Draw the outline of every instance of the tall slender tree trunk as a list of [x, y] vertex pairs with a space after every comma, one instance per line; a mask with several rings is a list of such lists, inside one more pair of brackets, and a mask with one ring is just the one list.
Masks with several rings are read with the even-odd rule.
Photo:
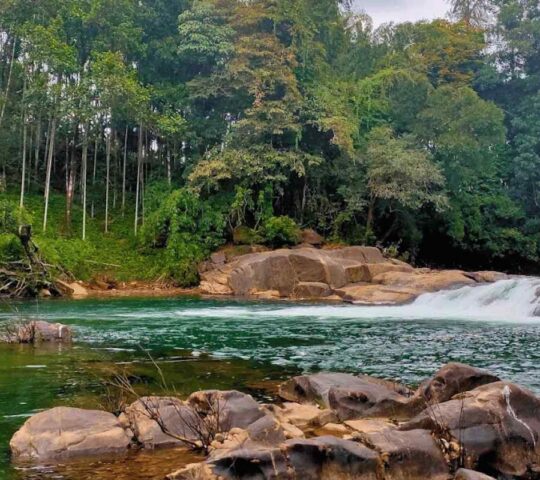
[[87, 204], [87, 177], [88, 143], [88, 124], [84, 125], [83, 140], [82, 150], [81, 167], [81, 175], [82, 197], [83, 218], [82, 223], [82, 237], [83, 241], [86, 240], [86, 226]]
[[106, 139], [106, 180], [105, 203], [105, 233], [108, 233], [109, 215], [109, 201], [110, 179], [110, 166], [111, 152], [112, 130], [108, 132]]
[[122, 179], [122, 217], [125, 213], [126, 193], [126, 182], [127, 162], [127, 158], [128, 136], [128, 127], [127, 125], [125, 130], [124, 145], [123, 156]]
[[0, 129], [1, 129], [3, 121], [5, 114], [6, 106], [8, 102], [11, 85], [13, 69], [15, 57], [17, 38], [15, 37], [13, 41], [11, 56], [10, 65], [8, 73], [8, 78], [6, 84], [6, 89], [4, 95], [4, 101], [2, 102], [2, 106], [0, 112]]
[[66, 190], [66, 227], [69, 233], [71, 233], [72, 221], [72, 215], [73, 201], [75, 189], [76, 181], [76, 172], [75, 161], [77, 138], [78, 124], [75, 129], [71, 154], [69, 157], [69, 161], [67, 167]]
[[170, 147], [171, 146], [167, 145], [167, 151], [166, 155], [167, 155], [166, 159], [167, 165], [167, 176], [169, 187], [172, 183], [172, 178], [171, 159], [171, 152]]
[[56, 131], [56, 119], [53, 115], [51, 122], [51, 126], [49, 142], [47, 163], [46, 168], [45, 195], [44, 215], [43, 222], [43, 232], [45, 232], [47, 227], [48, 213], [49, 200], [50, 194], [50, 187], [51, 173], [54, 155], [54, 146]]
[[[92, 184], [92, 190], [95, 195], [95, 186], [96, 180], [97, 166], [97, 162], [99, 139], [99, 134], [97, 134], [95, 139], [94, 146], [93, 165]], [[91, 210], [91, 217], [94, 218], [95, 216], [95, 210], [94, 199], [92, 199]]]
[[139, 126], [138, 139], [137, 164], [137, 172], [136, 189], [135, 208], [135, 212], [134, 231], [135, 237], [138, 233], [139, 215], [140, 186], [141, 182], [142, 167], [143, 161], [142, 162], [143, 152], [143, 127], [142, 122]]
[[25, 186], [26, 172], [27, 166], [26, 168], [27, 145], [27, 125], [25, 120], [25, 116], [23, 113], [23, 135], [22, 158], [22, 162], [21, 181], [20, 204], [21, 210], [24, 206]]
[[374, 215], [375, 211], [376, 199], [373, 197], [371, 197], [369, 205], [368, 210], [366, 225], [365, 239], [365, 243], [368, 243], [369, 239], [371, 236], [373, 227]]
[[34, 157], [34, 178], [37, 185], [39, 178], [39, 165], [40, 155], [41, 135], [41, 131], [42, 127], [41, 123], [41, 119], [38, 119], [38, 121], [36, 133]]

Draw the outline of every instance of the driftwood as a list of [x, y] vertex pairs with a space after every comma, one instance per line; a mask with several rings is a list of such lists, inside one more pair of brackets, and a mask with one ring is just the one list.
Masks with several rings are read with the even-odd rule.
[[39, 250], [32, 240], [32, 232], [30, 226], [21, 226], [18, 232], [18, 236], [26, 256], [26, 258], [17, 261], [9, 262], [0, 262], [0, 297], [17, 298], [35, 297], [41, 294], [45, 293], [52, 296], [62, 296], [64, 292], [63, 288], [55, 279], [61, 275], [69, 275], [56, 266], [50, 265], [44, 262], [39, 254]]

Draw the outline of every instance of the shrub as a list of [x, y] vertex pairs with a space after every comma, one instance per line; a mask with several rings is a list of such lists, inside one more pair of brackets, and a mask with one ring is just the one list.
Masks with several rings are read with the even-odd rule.
[[263, 234], [265, 243], [273, 247], [278, 247], [288, 245], [295, 245], [300, 242], [301, 234], [300, 229], [292, 218], [285, 216], [279, 217], [270, 217], [265, 223], [263, 229]]
[[225, 210], [221, 205], [207, 201], [202, 201], [197, 195], [186, 189], [181, 189], [175, 191], [166, 198], [158, 209], [151, 213], [142, 231], [142, 239], [143, 245], [149, 248], [165, 249], [166, 257], [164, 268], [165, 272], [182, 286], [190, 286], [198, 282], [198, 263], [205, 259], [214, 250], [224, 243], [224, 232], [226, 224], [226, 215]]

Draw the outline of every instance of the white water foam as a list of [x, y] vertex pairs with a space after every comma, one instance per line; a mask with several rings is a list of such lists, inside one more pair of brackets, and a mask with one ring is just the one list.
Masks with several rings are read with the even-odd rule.
[[381, 306], [321, 305], [309, 305], [295, 306], [280, 304], [273, 305], [216, 307], [199, 309], [187, 308], [175, 311], [174, 315], [178, 317], [232, 318], [239, 319], [297, 318], [308, 317], [314, 320], [332, 318], [355, 319], [447, 319], [514, 322], [523, 322], [540, 321], [535, 312], [540, 306], [539, 294], [540, 278], [532, 277], [515, 277], [490, 284], [465, 287], [457, 289], [425, 294], [409, 305], [395, 307]]

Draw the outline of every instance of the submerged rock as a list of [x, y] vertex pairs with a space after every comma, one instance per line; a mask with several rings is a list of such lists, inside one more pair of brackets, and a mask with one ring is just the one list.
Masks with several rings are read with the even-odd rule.
[[58, 407], [37, 414], [28, 419], [23, 426], [11, 439], [10, 446], [13, 456], [18, 459], [25, 460], [37, 460], [60, 459], [84, 455], [92, 455], [118, 452], [126, 450], [132, 441], [133, 433], [122, 425], [118, 418], [112, 414], [105, 412], [63, 407]]
[[443, 271], [416, 269], [404, 262], [385, 258], [379, 249], [371, 247], [350, 247], [335, 249], [317, 249], [310, 247], [265, 251], [224, 259], [224, 255], [216, 254], [210, 262], [206, 262], [200, 266], [202, 293], [214, 295], [260, 296], [262, 292], [272, 292], [272, 296], [295, 299], [320, 299], [337, 298], [350, 303], [391, 305], [408, 303], [425, 293], [500, 280], [505, 277], [494, 272], [469, 273], [455, 270]]
[[5, 333], [0, 336], [0, 340], [9, 343], [36, 344], [41, 342], [60, 343], [69, 343], [72, 339], [72, 331], [70, 327], [59, 323], [52, 324], [44, 321], [32, 321], [27, 323], [8, 325], [5, 329]]

